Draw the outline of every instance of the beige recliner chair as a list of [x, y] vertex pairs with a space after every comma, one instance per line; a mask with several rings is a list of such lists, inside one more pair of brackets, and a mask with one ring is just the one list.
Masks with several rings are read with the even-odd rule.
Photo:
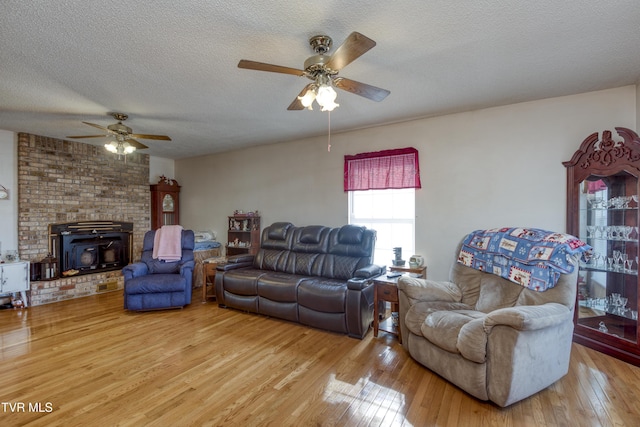
[[[508, 406], [544, 389], [568, 373], [572, 340], [574, 307], [576, 296], [579, 255], [573, 255], [570, 262], [575, 266], [571, 274], [562, 274], [555, 286], [543, 292], [534, 291], [496, 275], [477, 270], [454, 261], [448, 282], [439, 282], [403, 276], [398, 280], [399, 296], [399, 316], [403, 345], [415, 360], [477, 398], [492, 401], [502, 407]], [[456, 252], [456, 257], [460, 253], [461, 243]]]

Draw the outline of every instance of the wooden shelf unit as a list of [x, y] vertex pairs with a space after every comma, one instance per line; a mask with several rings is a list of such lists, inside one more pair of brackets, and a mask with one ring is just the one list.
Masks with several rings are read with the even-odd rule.
[[246, 254], [255, 255], [259, 249], [260, 243], [260, 216], [247, 214], [236, 214], [228, 217], [228, 240], [226, 246], [226, 256], [230, 256], [242, 254]]

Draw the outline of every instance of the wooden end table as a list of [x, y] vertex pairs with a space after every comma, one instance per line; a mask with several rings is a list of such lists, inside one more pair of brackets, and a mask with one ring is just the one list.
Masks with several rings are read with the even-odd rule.
[[388, 278], [386, 273], [372, 279], [374, 286], [374, 314], [373, 323], [374, 337], [378, 337], [378, 331], [381, 330], [396, 335], [400, 343], [402, 343], [401, 331], [399, 325], [394, 325], [393, 319], [393, 315], [380, 322], [379, 301], [386, 301], [391, 303], [391, 312], [399, 312], [399, 303], [397, 282], [399, 277]]
[[[211, 258], [203, 261], [203, 272], [202, 295], [202, 302], [206, 302], [208, 298], [216, 298], [215, 293], [214, 287], [216, 271], [217, 266], [225, 263], [226, 259], [222, 257], [218, 258]], [[212, 292], [207, 291], [210, 286]]]
[[427, 269], [426, 264], [425, 266], [413, 268], [404, 266], [390, 266], [389, 269], [391, 272], [410, 273], [416, 274], [420, 276], [413, 276], [415, 277], [426, 278], [427, 276]]

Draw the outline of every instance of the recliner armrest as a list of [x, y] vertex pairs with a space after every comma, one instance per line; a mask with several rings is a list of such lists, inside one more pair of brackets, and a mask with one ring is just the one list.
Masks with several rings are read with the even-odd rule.
[[405, 276], [401, 276], [398, 280], [398, 287], [399, 291], [404, 292], [412, 303], [419, 301], [438, 302], [460, 302], [462, 299], [462, 292], [458, 286], [451, 282], [443, 282]]
[[146, 263], [140, 262], [136, 262], [123, 267], [122, 273], [125, 278], [133, 278], [149, 274], [148, 267]]
[[188, 274], [192, 274], [193, 269], [195, 265], [195, 261], [191, 260], [183, 263], [180, 268], [180, 274], [183, 275], [188, 271], [187, 275]]
[[484, 328], [487, 333], [495, 326], [503, 325], [510, 326], [518, 330], [536, 330], [551, 327], [571, 320], [573, 314], [566, 306], [556, 303], [547, 303], [540, 305], [517, 306], [499, 309], [489, 313], [484, 320]]

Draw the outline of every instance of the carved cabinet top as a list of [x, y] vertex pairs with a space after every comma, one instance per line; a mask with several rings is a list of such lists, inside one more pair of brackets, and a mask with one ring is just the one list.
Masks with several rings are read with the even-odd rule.
[[585, 171], [587, 170], [594, 174], [609, 172], [615, 169], [620, 170], [630, 169], [640, 174], [640, 139], [636, 133], [629, 129], [621, 127], [616, 127], [617, 134], [623, 140], [615, 140], [612, 136], [612, 132], [608, 130], [602, 131], [602, 136], [600, 139], [598, 132], [591, 134], [581, 143], [580, 147], [574, 154], [570, 160], [562, 163], [565, 167], [570, 168], [576, 167]]

